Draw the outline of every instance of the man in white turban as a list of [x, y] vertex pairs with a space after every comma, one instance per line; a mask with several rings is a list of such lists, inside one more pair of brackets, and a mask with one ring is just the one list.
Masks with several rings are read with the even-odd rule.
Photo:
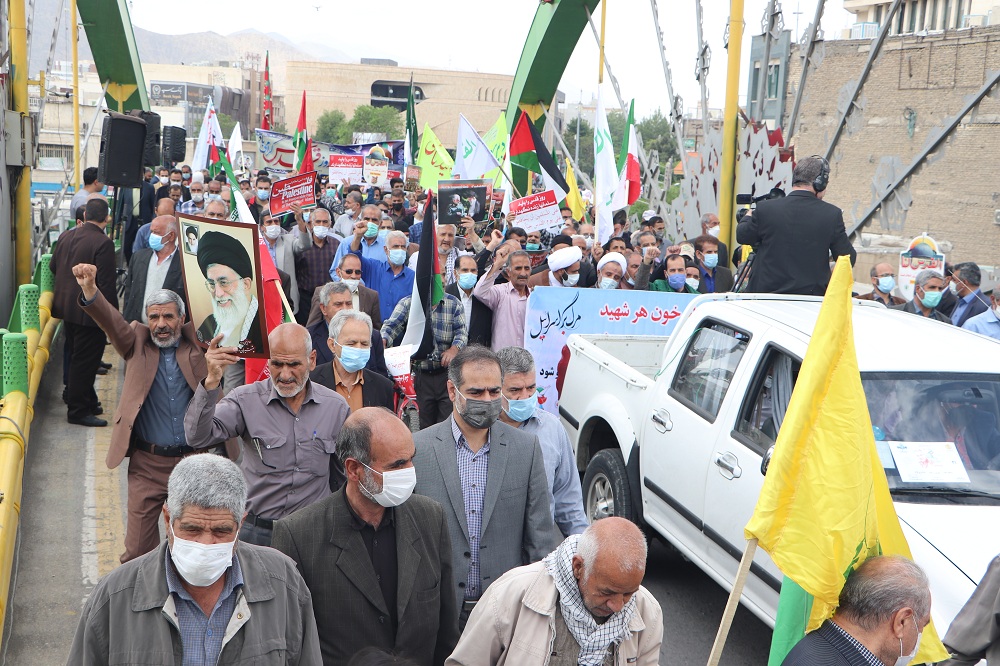
[[603, 289], [614, 289], [618, 288], [619, 284], [627, 269], [627, 261], [623, 255], [616, 252], [604, 254], [598, 264], [598, 281], [595, 287]]
[[580, 247], [573, 245], [556, 250], [550, 254], [547, 261], [548, 269], [532, 275], [529, 283], [532, 287], [539, 286], [575, 287], [579, 283], [582, 254]]

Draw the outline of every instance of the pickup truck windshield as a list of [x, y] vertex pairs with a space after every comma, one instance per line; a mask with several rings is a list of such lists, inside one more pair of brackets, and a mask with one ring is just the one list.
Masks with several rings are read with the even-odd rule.
[[879, 455], [893, 493], [935, 496], [963, 496], [973, 501], [1000, 501], [1000, 402], [1000, 375], [951, 375], [943, 373], [877, 373], [861, 375]]

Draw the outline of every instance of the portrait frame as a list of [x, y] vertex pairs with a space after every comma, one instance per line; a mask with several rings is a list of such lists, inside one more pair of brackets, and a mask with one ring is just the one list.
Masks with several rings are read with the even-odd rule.
[[[439, 224], [449, 224], [460, 225], [462, 217], [468, 214], [469, 207], [468, 202], [474, 198], [476, 202], [476, 209], [470, 216], [476, 223], [483, 223], [487, 218], [493, 187], [493, 181], [488, 179], [452, 179], [438, 181], [438, 208]], [[459, 215], [458, 208], [451, 205], [454, 196], [459, 196], [459, 205], [463, 212]]]
[[[198, 229], [197, 252], [185, 251], [181, 253], [181, 269], [188, 298], [189, 318], [195, 328], [199, 345], [206, 349], [221, 327], [226, 326], [225, 337], [219, 346], [236, 347], [239, 355], [245, 358], [269, 358], [264, 301], [264, 286], [261, 273], [260, 236], [257, 226], [178, 213], [179, 227], [186, 232], [183, 244], [187, 247], [186, 230], [193, 225]], [[235, 283], [249, 278], [252, 282], [239, 291], [239, 284], [234, 284], [231, 288], [219, 287], [213, 293], [208, 286], [209, 275], [202, 270], [214, 272], [213, 266], [224, 266], [238, 278], [231, 281], [227, 275], [218, 276], [220, 282]], [[225, 322], [220, 322], [222, 309], [232, 307], [243, 310], [242, 315], [226, 313]], [[216, 301], [216, 293], [220, 294], [221, 306]], [[246, 300], [245, 306], [239, 302], [243, 296]]]

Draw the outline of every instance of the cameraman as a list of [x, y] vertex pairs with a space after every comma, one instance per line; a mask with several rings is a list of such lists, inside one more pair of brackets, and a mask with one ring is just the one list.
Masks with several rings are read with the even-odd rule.
[[746, 292], [810, 295], [824, 295], [830, 277], [830, 260], [848, 254], [853, 265], [857, 255], [846, 234], [841, 209], [822, 200], [829, 181], [830, 169], [828, 161], [818, 155], [799, 160], [793, 172], [792, 190], [787, 197], [763, 201], [737, 225], [737, 242], [754, 246], [756, 254]]

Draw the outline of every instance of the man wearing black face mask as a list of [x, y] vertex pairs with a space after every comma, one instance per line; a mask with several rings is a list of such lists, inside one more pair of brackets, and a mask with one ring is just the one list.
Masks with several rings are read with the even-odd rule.
[[417, 477], [416, 493], [430, 497], [443, 505], [452, 541], [452, 558], [461, 629], [485, 589], [508, 570], [543, 558], [555, 544], [543, 458], [537, 437], [525, 434], [497, 420], [501, 409], [502, 372], [499, 360], [493, 352], [479, 345], [471, 345], [459, 352], [449, 364], [447, 388], [455, 407], [450, 419], [413, 434], [417, 452], [414, 461]]
[[405, 193], [402, 188], [398, 187], [392, 190], [390, 201], [391, 207], [389, 215], [393, 222], [395, 229], [407, 233], [413, 223], [413, 215], [408, 212], [405, 206]]

